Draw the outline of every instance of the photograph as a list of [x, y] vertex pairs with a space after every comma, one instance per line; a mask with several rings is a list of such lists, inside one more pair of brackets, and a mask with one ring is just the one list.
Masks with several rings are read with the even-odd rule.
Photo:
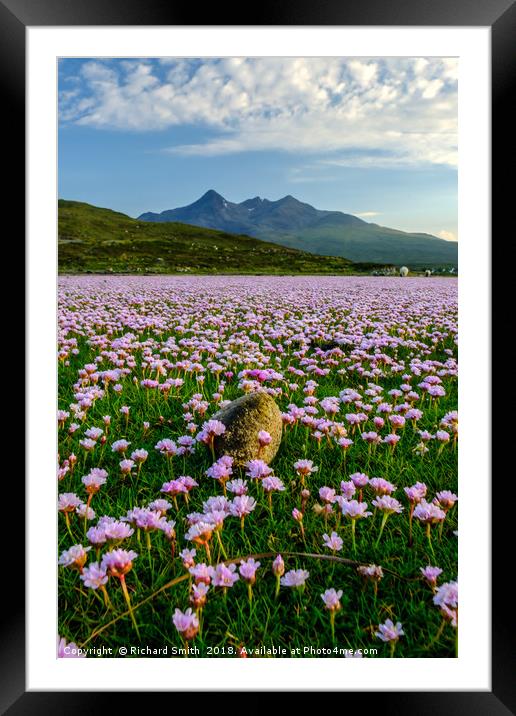
[[460, 651], [458, 595], [459, 485], [458, 475], [459, 299], [458, 175], [460, 60], [457, 56], [221, 56], [59, 56], [56, 67], [58, 101], [57, 154], [57, 484], [56, 493], [57, 657], [62, 658], [457, 659]]

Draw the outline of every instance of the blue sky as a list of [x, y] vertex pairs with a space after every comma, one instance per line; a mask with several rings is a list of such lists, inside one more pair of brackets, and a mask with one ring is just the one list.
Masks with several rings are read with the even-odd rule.
[[341, 210], [380, 224], [410, 231], [424, 231], [452, 240], [457, 237], [457, 61], [451, 58], [323, 58], [107, 59], [62, 59], [59, 64], [59, 196], [110, 208], [135, 216], [145, 211], [157, 211], [189, 204], [211, 187], [235, 203], [257, 195], [275, 200], [289, 193], [321, 209]]

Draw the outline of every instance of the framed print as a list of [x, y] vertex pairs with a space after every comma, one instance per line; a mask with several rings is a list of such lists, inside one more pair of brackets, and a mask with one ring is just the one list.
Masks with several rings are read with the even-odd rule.
[[[500, 550], [501, 512], [489, 516], [496, 494], [490, 483], [490, 311], [491, 218], [502, 213], [495, 174], [490, 206], [491, 125], [495, 160], [510, 141], [507, 78], [514, 63], [514, 6], [507, 2], [442, 5], [366, 3], [363, 7], [263, 8], [252, 25], [205, 16], [202, 26], [184, 10], [137, 2], [80, 5], [1, 1], [3, 86], [18, 120], [9, 122], [13, 146], [21, 146], [25, 110], [27, 170], [15, 161], [8, 199], [18, 208], [26, 186], [28, 346], [27, 355], [26, 614], [17, 600], [3, 625], [4, 711], [15, 714], [47, 707], [59, 713], [98, 702], [98, 691], [161, 691], [356, 691], [397, 703], [392, 710], [503, 713], [515, 708], [500, 569], [491, 565], [491, 518]], [[20, 558], [18, 549], [6, 557], [14, 575]], [[19, 503], [19, 486], [12, 486], [11, 504]]]

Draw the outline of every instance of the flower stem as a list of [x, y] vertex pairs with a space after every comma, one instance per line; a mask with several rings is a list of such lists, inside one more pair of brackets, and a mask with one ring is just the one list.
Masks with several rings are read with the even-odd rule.
[[227, 554], [223, 545], [220, 532], [219, 530], [216, 530], [216, 534], [219, 546], [221, 551], [224, 558], [227, 559]]
[[71, 531], [70, 524], [69, 513], [65, 511], [64, 513], [66, 525], [68, 532], [73, 541], [73, 539], [74, 539]]
[[441, 543], [443, 530], [444, 520], [441, 520], [440, 524], [439, 525], [439, 531], [438, 535], [439, 539], [439, 543], [440, 541]]
[[131, 618], [137, 634], [140, 639], [140, 635], [133, 611], [131, 603], [130, 598], [125, 580], [125, 575], [120, 575], [120, 581], [124, 595], [128, 608]]
[[383, 514], [379, 532], [378, 537], [375, 543], [375, 548], [377, 548], [379, 544], [385, 525], [389, 515], [388, 511]]
[[88, 497], [85, 510], [84, 523], [84, 534], [85, 536], [87, 531], [88, 513], [93, 494], [91, 492], [88, 496]]
[[435, 555], [432, 543], [431, 534], [431, 524], [427, 522], [426, 529], [426, 533], [429, 545], [430, 551], [432, 555], [432, 557], [435, 557]]
[[107, 591], [105, 585], [101, 585], [101, 589], [103, 594], [104, 599], [104, 603], [107, 608], [112, 609], [112, 604], [111, 602]]

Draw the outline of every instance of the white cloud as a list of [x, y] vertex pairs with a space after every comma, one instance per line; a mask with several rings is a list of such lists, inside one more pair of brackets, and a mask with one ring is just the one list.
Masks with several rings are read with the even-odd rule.
[[80, 95], [61, 94], [60, 108], [61, 120], [94, 127], [134, 131], [158, 131], [181, 125], [202, 126], [211, 138], [205, 142], [164, 147], [162, 151], [189, 156], [209, 156], [246, 151], [275, 150], [310, 153], [328, 153], [328, 163], [360, 166], [431, 163], [456, 165], [457, 99], [456, 73], [457, 61], [453, 59], [399, 58], [233, 58], [206, 60], [179, 60], [163, 58], [159, 61], [146, 60], [90, 61], [81, 66]]
[[364, 62], [357, 60], [353, 60], [349, 62], [348, 66], [353, 76], [361, 86], [368, 86], [375, 79], [378, 69], [378, 65], [373, 62]]
[[366, 211], [364, 212], [357, 212], [355, 215], [364, 219], [369, 218], [375, 217], [381, 215], [380, 212], [372, 211]]
[[455, 233], [451, 231], [445, 230], [440, 230], [437, 234], [437, 236], [448, 241], [457, 241], [457, 237]]

